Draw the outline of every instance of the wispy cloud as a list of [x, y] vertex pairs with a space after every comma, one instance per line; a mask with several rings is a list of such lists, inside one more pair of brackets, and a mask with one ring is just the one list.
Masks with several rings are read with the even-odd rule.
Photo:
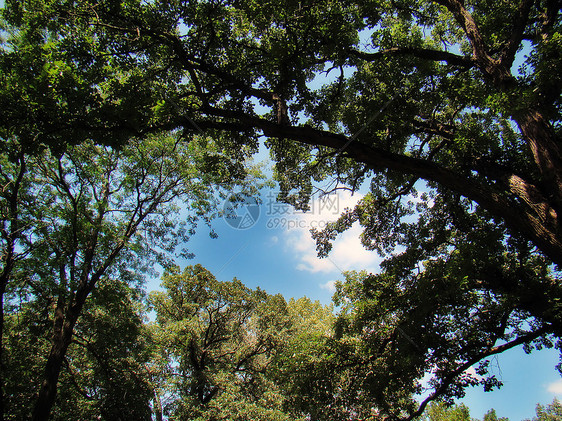
[[365, 270], [373, 272], [377, 271], [381, 260], [375, 252], [366, 250], [360, 242], [361, 228], [357, 223], [333, 241], [333, 247], [328, 257], [320, 259], [317, 255], [316, 245], [310, 234], [310, 228], [322, 229], [328, 222], [336, 220], [344, 209], [354, 207], [361, 198], [360, 194], [351, 195], [347, 192], [339, 192], [336, 200], [333, 196], [330, 203], [325, 201], [328, 199], [316, 199], [312, 206], [311, 212], [303, 213], [295, 213], [290, 216], [295, 219], [292, 228], [288, 226], [284, 233], [285, 246], [292, 252], [297, 260], [297, 269], [313, 273], [336, 274], [349, 270]]
[[332, 293], [336, 291], [336, 286], [335, 288], [336, 281], [334, 280], [333, 280], [323, 283], [320, 284], [320, 288], [323, 289], [327, 290]]
[[279, 241], [279, 237], [274, 235], [269, 238], [266, 244], [271, 247], [272, 246], [276, 245]]
[[548, 384], [547, 387], [547, 391], [555, 395], [562, 395], [562, 379]]

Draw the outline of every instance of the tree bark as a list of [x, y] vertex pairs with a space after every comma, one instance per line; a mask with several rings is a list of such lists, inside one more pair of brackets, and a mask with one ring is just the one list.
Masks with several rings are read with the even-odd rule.
[[55, 319], [51, 350], [45, 367], [44, 378], [35, 405], [32, 416], [32, 421], [47, 421], [49, 417], [56, 398], [58, 381], [65, 356], [72, 339], [74, 328], [89, 292], [84, 289], [80, 289], [77, 293], [71, 305], [64, 311], [64, 304], [62, 301], [58, 303], [55, 312]]
[[6, 286], [6, 282], [1, 282], [0, 285], [0, 421], [4, 420], [5, 405], [4, 400], [4, 373], [5, 369], [3, 361], [3, 348], [4, 316], [3, 309], [4, 311], [4, 297]]
[[548, 191], [548, 195], [553, 201], [554, 208], [560, 214], [562, 207], [562, 165], [561, 152], [556, 140], [556, 136], [545, 117], [537, 109], [528, 109], [521, 115], [513, 116], [517, 122], [523, 135], [528, 142], [536, 164], [543, 178], [544, 189]]
[[154, 392], [154, 399], [153, 397], [154, 412], [156, 421], [163, 421], [163, 414], [162, 405], [160, 397], [156, 391], [155, 389]]

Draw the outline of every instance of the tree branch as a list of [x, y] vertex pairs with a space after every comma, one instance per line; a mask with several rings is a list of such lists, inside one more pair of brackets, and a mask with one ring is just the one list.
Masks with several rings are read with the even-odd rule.
[[300, 127], [279, 125], [264, 119], [237, 112], [212, 108], [209, 113], [236, 120], [243, 128], [253, 127], [262, 131], [265, 136], [282, 139], [288, 139], [315, 146], [326, 146], [338, 150], [345, 146], [345, 155], [356, 161], [367, 164], [371, 170], [378, 171], [391, 170], [410, 174], [428, 181], [436, 182], [449, 189], [457, 192], [477, 203], [495, 216], [502, 218], [510, 228], [527, 236], [551, 259], [556, 263], [562, 265], [562, 243], [555, 232], [549, 230], [541, 224], [539, 219], [529, 212], [522, 213], [504, 196], [489, 187], [482, 185], [474, 179], [457, 173], [434, 162], [391, 152], [357, 142], [350, 142], [347, 137], [307, 126]]
[[458, 0], [435, 0], [435, 2], [445, 7], [450, 11], [465, 33], [471, 43], [473, 51], [473, 59], [484, 74], [491, 79], [497, 84], [502, 86], [514, 80], [509, 71], [505, 66], [501, 66], [499, 61], [492, 58], [488, 53], [488, 49], [477, 24], [462, 2]]
[[465, 68], [470, 68], [474, 66], [474, 62], [472, 59], [444, 51], [412, 47], [395, 47], [373, 53], [369, 53], [360, 51], [353, 49], [347, 50], [350, 54], [367, 61], [375, 61], [388, 56], [401, 56], [410, 55], [421, 59], [435, 61], [444, 61], [451, 65], [458, 66]]
[[533, 0], [522, 0], [517, 10], [517, 15], [513, 25], [513, 29], [510, 37], [507, 43], [504, 47], [501, 54], [500, 61], [502, 66], [509, 69], [512, 65], [517, 51], [523, 38], [525, 29], [528, 21], [531, 8], [535, 1]]
[[439, 398], [455, 380], [457, 377], [478, 362], [493, 355], [499, 354], [510, 349], [523, 344], [528, 343], [550, 332], [551, 330], [550, 326], [544, 326], [535, 331], [519, 337], [512, 341], [492, 347], [478, 354], [464, 363], [460, 364], [457, 368], [445, 376], [439, 387], [423, 401], [415, 412], [400, 421], [409, 421], [414, 419], [422, 414], [429, 403]]

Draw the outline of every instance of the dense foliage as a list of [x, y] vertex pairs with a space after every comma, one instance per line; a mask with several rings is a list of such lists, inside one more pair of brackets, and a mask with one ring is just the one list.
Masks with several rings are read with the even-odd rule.
[[[110, 316], [111, 299], [96, 302], [109, 284], [132, 304], [129, 323], [133, 330], [137, 287], [156, 261], [171, 268], [173, 253], [188, 237], [197, 218], [208, 220], [215, 214], [219, 192], [239, 184], [245, 193], [252, 192], [254, 171], [246, 165], [263, 135], [273, 158], [282, 200], [305, 209], [313, 192], [344, 188], [366, 192], [362, 200], [324, 230], [313, 232], [321, 256], [329, 254], [333, 239], [356, 223], [363, 227], [362, 244], [384, 256], [381, 274], [348, 273], [337, 289], [336, 304], [342, 306], [331, 335], [325, 329], [301, 342], [295, 334], [283, 349], [294, 350], [295, 359], [277, 350], [248, 359], [251, 385], [233, 380], [221, 399], [238, 396], [249, 412], [266, 404], [281, 418], [289, 414], [316, 417], [410, 419], [421, 414], [431, 401], [461, 398], [467, 386], [479, 383], [487, 390], [501, 385], [487, 370], [488, 357], [522, 344], [526, 350], [562, 345], [562, 291], [559, 268], [562, 263], [562, 167], [561, 138], [562, 46], [560, 0], [489, 1], [485, 0], [270, 1], [98, 0], [6, 0], [2, 11], [0, 61], [0, 309], [0, 418], [30, 412], [30, 396], [35, 420], [57, 417], [56, 395], [87, 402], [67, 409], [116, 414], [107, 391], [130, 384], [140, 398], [155, 390], [153, 407], [182, 415], [196, 405], [212, 404], [228, 381], [245, 377], [235, 369], [253, 340], [268, 342], [267, 307], [282, 302], [236, 283], [220, 284], [198, 267], [211, 288], [225, 288], [225, 301], [249, 312], [238, 329], [225, 320], [229, 341], [207, 352], [227, 352], [232, 358], [219, 367], [199, 361], [206, 345], [195, 327], [219, 300], [191, 290], [188, 274], [170, 274], [194, 314], [161, 315], [147, 342], [172, 346], [149, 371], [154, 378], [135, 379], [136, 367], [116, 354], [110, 367], [101, 364], [96, 312]], [[193, 351], [172, 345], [174, 336], [192, 341]], [[164, 308], [173, 295], [152, 297], [154, 306]], [[163, 381], [157, 369], [172, 371], [178, 380]], [[178, 209], [186, 207], [188, 226], [179, 225]], [[262, 376], [262, 364], [277, 368], [272, 377]], [[276, 382], [270, 397], [261, 393], [269, 382]], [[77, 378], [72, 373], [96, 373], [95, 379]], [[412, 396], [423, 391], [427, 397], [420, 405]], [[108, 371], [119, 366], [120, 382]], [[35, 340], [21, 344], [28, 330]], [[146, 416], [148, 405], [133, 405]], [[149, 358], [139, 348], [139, 364]], [[235, 341], [254, 339], [238, 349]], [[429, 372], [433, 377], [426, 385], [420, 381]], [[476, 365], [478, 378], [465, 371]], [[289, 318], [270, 322], [298, 324]], [[134, 335], [119, 346], [138, 342]], [[78, 345], [90, 352], [76, 355]]]
[[288, 420], [293, 419], [283, 412], [284, 397], [270, 378], [268, 369], [272, 362], [281, 351], [291, 332], [292, 325], [285, 301], [281, 296], [271, 296], [259, 289], [252, 291], [236, 279], [230, 282], [220, 282], [208, 271], [198, 265], [186, 268], [181, 274], [177, 267], [164, 274], [162, 285], [166, 291], [151, 293], [150, 301], [156, 310], [156, 323], [153, 327], [153, 336], [162, 360], [157, 360], [161, 383], [158, 387], [163, 413], [173, 419], [213, 420], [218, 419], [241, 420]]
[[[119, 353], [119, 349], [103, 351], [103, 346], [111, 346], [109, 341], [101, 341], [94, 350], [92, 335], [102, 334], [103, 312], [96, 318], [87, 311], [96, 299], [95, 291], [108, 297], [100, 306], [112, 305], [113, 317], [119, 308], [109, 302], [128, 288], [140, 289], [144, 275], [157, 263], [167, 266], [177, 246], [184, 243], [193, 232], [198, 219], [208, 220], [213, 217], [214, 202], [220, 200], [220, 191], [236, 183], [242, 187], [250, 180], [242, 172], [232, 175], [227, 162], [217, 161], [208, 166], [215, 153], [212, 148], [202, 148], [197, 142], [185, 143], [175, 134], [149, 136], [142, 140], [132, 138], [122, 149], [85, 142], [58, 152], [44, 147], [29, 154], [18, 141], [3, 143], [10, 153], [1, 157], [2, 203], [0, 216], [2, 224], [2, 314], [7, 316], [0, 329], [7, 328], [9, 341], [1, 347], [6, 353], [2, 372], [5, 412], [12, 419], [20, 419], [20, 409], [28, 413], [31, 396], [37, 397], [33, 416], [40, 419], [47, 416], [54, 402], [63, 366], [70, 370], [101, 370], [97, 368], [74, 368], [73, 364], [83, 365], [71, 351], [80, 343], [101, 360], [105, 351]], [[106, 372], [127, 363], [122, 355], [112, 360], [113, 366], [103, 368], [113, 384], [126, 389], [128, 382]], [[81, 395], [106, 402], [95, 390], [101, 386], [91, 385]], [[127, 306], [123, 306], [121, 323], [125, 323]], [[135, 306], [139, 305], [141, 296], [135, 294]], [[29, 346], [23, 346], [18, 340], [30, 341]], [[105, 329], [120, 327], [111, 322]], [[25, 374], [18, 367], [31, 367]], [[25, 389], [12, 394], [12, 387]], [[93, 316], [93, 327], [85, 327]], [[110, 393], [105, 384], [102, 394]], [[180, 218], [180, 203], [185, 214]], [[123, 393], [133, 393], [135, 386]], [[93, 330], [91, 334], [84, 333], [83, 329]], [[134, 345], [136, 336], [128, 341]]]
[[546, 407], [540, 404], [536, 405], [536, 416], [527, 421], [553, 421], [557, 420], [562, 419], [562, 404], [555, 398], [552, 403], [546, 406]]

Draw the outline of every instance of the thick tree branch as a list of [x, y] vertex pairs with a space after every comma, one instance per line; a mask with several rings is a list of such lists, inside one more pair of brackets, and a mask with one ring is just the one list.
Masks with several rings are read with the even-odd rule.
[[479, 157], [471, 164], [471, 168], [476, 170], [482, 175], [504, 186], [506, 192], [510, 192], [515, 197], [521, 200], [521, 204], [524, 212], [530, 212], [548, 229], [553, 232], [559, 232], [559, 223], [558, 214], [556, 210], [550, 202], [547, 191], [542, 190], [540, 185], [537, 185], [535, 181], [529, 181], [528, 177], [519, 174], [511, 168], [497, 163], [484, 157]]
[[511, 68], [517, 52], [523, 38], [528, 21], [530, 12], [535, 0], [521, 0], [517, 12], [510, 38], [504, 47], [500, 59], [501, 65], [505, 68]]
[[463, 2], [456, 0], [435, 0], [435, 2], [447, 8], [453, 15], [456, 21], [460, 24], [470, 41], [473, 47], [473, 55], [476, 60], [491, 59], [487, 54], [487, 49], [484, 40], [476, 23], [471, 15], [464, 6]]
[[551, 191], [554, 198], [553, 205], [558, 214], [562, 213], [562, 156], [558, 140], [553, 128], [543, 114], [535, 109], [524, 109], [514, 117], [533, 154], [534, 160], [543, 178], [543, 183], [547, 189]]
[[541, 223], [539, 218], [531, 213], [523, 213], [516, 209], [508, 199], [494, 190], [482, 185], [473, 179], [459, 174], [431, 161], [398, 154], [363, 144], [356, 141], [350, 143], [347, 137], [307, 126], [301, 127], [279, 125], [264, 119], [241, 113], [213, 108], [209, 112], [224, 117], [237, 120], [242, 126], [260, 129], [266, 136], [283, 139], [289, 139], [315, 146], [325, 146], [339, 150], [345, 146], [345, 155], [354, 160], [368, 165], [370, 169], [377, 171], [392, 170], [409, 174], [430, 181], [436, 182], [447, 188], [457, 192], [479, 204], [493, 215], [504, 220], [510, 228], [527, 236], [551, 259], [558, 264], [562, 264], [562, 243], [556, 232], [551, 231]]
[[444, 61], [451, 65], [458, 66], [465, 68], [470, 68], [474, 66], [474, 62], [472, 59], [444, 51], [412, 47], [395, 47], [373, 53], [364, 52], [353, 49], [347, 51], [352, 55], [367, 61], [375, 61], [388, 56], [413, 56], [421, 59], [435, 61]]
[[460, 25], [471, 43], [473, 50], [473, 59], [486, 76], [490, 78], [497, 84], [503, 86], [511, 82], [513, 78], [510, 73], [499, 61], [492, 58], [488, 53], [488, 49], [476, 22], [472, 16], [464, 6], [462, 2], [458, 0], [435, 0], [435, 2], [447, 8], [453, 15], [458, 24]]
[[518, 175], [513, 174], [506, 178], [508, 178], [509, 189], [526, 203], [528, 207], [532, 209], [541, 223], [550, 229], [556, 232], [559, 225], [557, 212], [550, 206], [547, 200], [536, 187], [528, 183]]

